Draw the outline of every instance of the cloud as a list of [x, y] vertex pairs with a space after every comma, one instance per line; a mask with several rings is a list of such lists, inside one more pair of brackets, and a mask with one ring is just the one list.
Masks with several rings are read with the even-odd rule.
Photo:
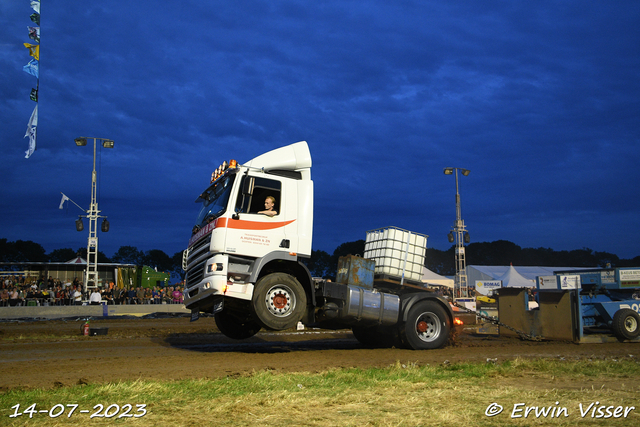
[[394, 225], [431, 235], [429, 245], [443, 250], [450, 246], [445, 237], [453, 222], [455, 181], [441, 172], [447, 166], [469, 168], [472, 174], [459, 180], [464, 218], [472, 236], [488, 241], [506, 239], [521, 245], [571, 249], [586, 246], [628, 257], [639, 255], [638, 236], [623, 225], [638, 213], [638, 141], [640, 42], [636, 29], [640, 8], [636, 2], [587, 2], [578, 8], [570, 2], [515, 3], [441, 2], [299, 2], [207, 3], [186, 2], [153, 6], [116, 0], [106, 3], [63, 2], [42, 10], [42, 64], [37, 152], [27, 161], [23, 159], [27, 141], [22, 138], [33, 105], [27, 96], [36, 80], [20, 69], [29, 59], [21, 43], [27, 41], [28, 5], [0, 3], [0, 85], [0, 140], [6, 151], [1, 161], [3, 183], [0, 195], [8, 206], [0, 215], [8, 239], [34, 240], [50, 251], [75, 238], [82, 247], [87, 238], [62, 216], [53, 228], [39, 217], [56, 218], [60, 190], [88, 200], [92, 155], [90, 147], [75, 147], [73, 139], [82, 135], [114, 139], [114, 150], [101, 151], [99, 177], [101, 201], [113, 227], [103, 246], [108, 256], [124, 245], [162, 249], [170, 255], [183, 248], [197, 210], [192, 201], [207, 183], [212, 169], [232, 157], [242, 162], [271, 149], [301, 140], [309, 141], [313, 157], [316, 194], [315, 248], [329, 251], [345, 241], [363, 238], [367, 229]]

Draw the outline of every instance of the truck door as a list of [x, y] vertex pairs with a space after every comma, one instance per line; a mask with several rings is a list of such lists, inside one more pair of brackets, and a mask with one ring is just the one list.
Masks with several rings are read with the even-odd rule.
[[[236, 201], [236, 217], [229, 221], [227, 246], [237, 245], [226, 249], [230, 252], [255, 257], [261, 257], [272, 251], [289, 249], [281, 247], [282, 242], [287, 242], [286, 225], [291, 223], [291, 219], [286, 217], [286, 195], [283, 189], [282, 180], [277, 177], [244, 176]], [[276, 213], [271, 216], [261, 212], [265, 212], [265, 202], [267, 198], [274, 201], [272, 210]]]

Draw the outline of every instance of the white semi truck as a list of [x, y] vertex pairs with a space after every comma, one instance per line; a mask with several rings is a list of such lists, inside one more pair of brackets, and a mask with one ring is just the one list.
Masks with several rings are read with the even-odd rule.
[[[404, 234], [399, 248], [388, 250], [400, 254], [394, 260], [397, 274], [372, 274], [371, 280], [348, 280], [340, 281], [340, 277], [355, 277], [347, 271], [334, 282], [314, 279], [301, 259], [310, 258], [312, 245], [314, 189], [311, 174], [312, 161], [308, 145], [302, 141], [263, 154], [242, 164], [235, 161], [225, 162], [213, 172], [210, 185], [195, 201], [202, 204], [187, 248], [183, 254], [183, 267], [186, 272], [184, 295], [185, 306], [192, 311], [192, 321], [197, 320], [201, 313], [214, 314], [216, 323], [221, 332], [231, 338], [244, 339], [252, 336], [262, 329], [282, 330], [294, 327], [300, 322], [306, 325], [329, 329], [351, 328], [356, 338], [367, 346], [402, 346], [414, 349], [433, 349], [446, 345], [450, 337], [454, 319], [451, 307], [445, 299], [419, 286], [419, 281], [405, 280], [408, 247], [426, 248], [426, 237], [394, 229]], [[355, 269], [361, 265], [354, 259]]]

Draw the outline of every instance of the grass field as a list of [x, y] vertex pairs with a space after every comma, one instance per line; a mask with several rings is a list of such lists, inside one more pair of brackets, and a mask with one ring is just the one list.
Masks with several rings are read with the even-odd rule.
[[165, 382], [150, 382], [142, 380], [126, 383], [64, 387], [51, 390], [11, 390], [0, 394], [0, 426], [117, 425], [162, 426], [434, 426], [552, 425], [556, 426], [599, 425], [640, 426], [640, 363], [632, 358], [622, 360], [589, 360], [577, 361], [516, 359], [502, 363], [452, 364], [437, 366], [417, 366], [411, 363], [399, 363], [384, 369], [338, 369], [325, 372], [285, 374], [262, 371], [231, 378]]

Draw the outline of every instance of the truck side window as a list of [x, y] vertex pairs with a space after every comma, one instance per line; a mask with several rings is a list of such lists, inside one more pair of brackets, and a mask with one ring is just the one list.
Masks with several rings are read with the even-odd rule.
[[[256, 214], [260, 211], [264, 210], [265, 206], [264, 204], [267, 196], [271, 196], [275, 198], [274, 209], [279, 215], [282, 203], [281, 194], [281, 181], [258, 177], [254, 177], [255, 181], [252, 195], [243, 195], [241, 190], [237, 197], [236, 210], [243, 213], [247, 213]], [[242, 179], [248, 179], [246, 176]]]

